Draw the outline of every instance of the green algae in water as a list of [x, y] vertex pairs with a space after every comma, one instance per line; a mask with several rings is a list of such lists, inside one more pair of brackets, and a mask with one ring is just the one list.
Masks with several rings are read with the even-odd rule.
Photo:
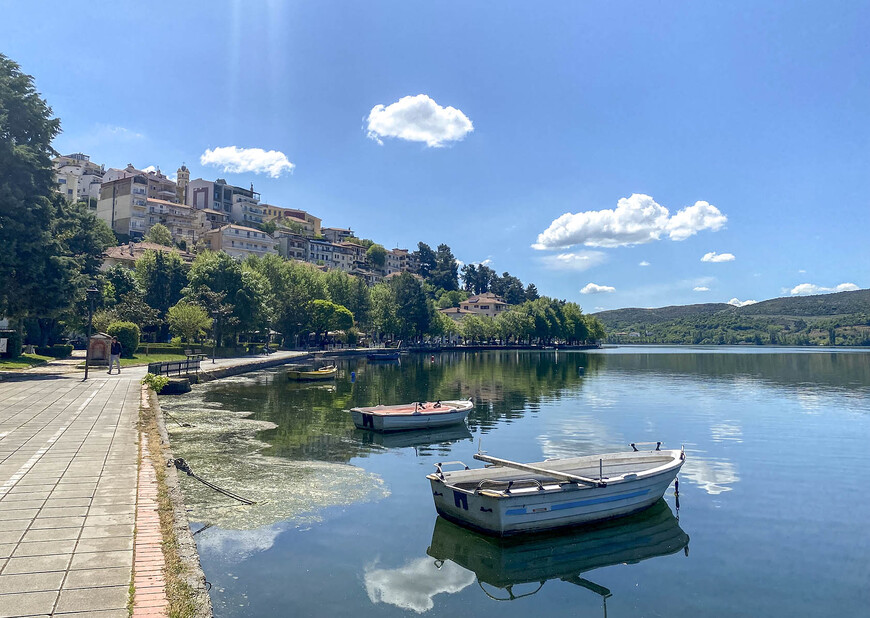
[[[251, 418], [254, 413], [227, 409], [218, 402], [209, 400], [210, 384], [183, 396], [161, 399], [161, 406], [173, 417], [194, 427], [184, 427], [167, 420], [173, 451], [177, 457], [183, 457], [197, 475], [225, 489], [256, 502], [249, 506], [233, 500], [182, 474], [182, 487], [191, 520], [230, 530], [252, 530], [287, 520], [294, 520], [297, 525], [317, 521], [319, 511], [325, 508], [381, 499], [390, 495], [381, 478], [349, 464], [318, 460], [294, 460], [263, 454], [271, 446], [256, 438], [259, 432], [278, 428], [275, 423]], [[220, 386], [251, 382], [250, 378], [237, 378]]]

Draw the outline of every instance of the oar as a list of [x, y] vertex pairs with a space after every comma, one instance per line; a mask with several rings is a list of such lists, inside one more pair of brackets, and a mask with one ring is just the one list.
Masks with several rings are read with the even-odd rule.
[[575, 475], [552, 470], [493, 457], [479, 453], [472, 455], [475, 459], [500, 466], [513, 468], [547, 476], [558, 479], [597, 487], [606, 487], [605, 482]]

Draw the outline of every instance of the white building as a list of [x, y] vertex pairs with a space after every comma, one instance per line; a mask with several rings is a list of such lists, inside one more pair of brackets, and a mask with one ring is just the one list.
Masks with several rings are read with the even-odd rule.
[[236, 259], [243, 260], [249, 255], [264, 256], [268, 254], [278, 254], [275, 240], [269, 235], [259, 230], [234, 224], [230, 224], [217, 229], [207, 231], [202, 234], [202, 241], [212, 251], [223, 251]]
[[124, 169], [109, 169], [104, 174], [97, 206], [97, 217], [107, 222], [114, 232], [130, 236], [131, 240], [141, 239], [156, 221], [149, 217], [147, 200], [151, 199], [174, 203], [177, 199], [176, 184], [159, 171], [142, 171], [129, 165]]
[[197, 209], [209, 209], [223, 212], [229, 215], [232, 221], [239, 224], [263, 223], [265, 219], [265, 208], [259, 204], [261, 195], [252, 188], [247, 189], [227, 184], [225, 180], [208, 181], [200, 178], [187, 182], [186, 187], [186, 203]]
[[56, 157], [53, 161], [57, 189], [70, 202], [93, 199], [98, 200], [100, 196], [100, 189], [104, 174], [104, 167], [90, 162], [89, 156], [81, 153]]

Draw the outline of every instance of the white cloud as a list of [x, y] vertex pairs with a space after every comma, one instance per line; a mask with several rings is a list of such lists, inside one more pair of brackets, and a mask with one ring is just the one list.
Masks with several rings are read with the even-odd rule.
[[759, 301], [753, 300], [740, 301], [738, 298], [734, 297], [726, 303], [736, 307], [741, 307], [749, 305], [755, 304]]
[[805, 274], [807, 271], [804, 269], [799, 269], [798, 272], [800, 274]]
[[730, 253], [726, 253], [718, 254], [715, 252], [707, 252], [701, 259], [702, 262], [708, 262], [717, 263], [734, 261], [736, 259], [734, 255]]
[[206, 150], [201, 156], [200, 164], [219, 167], [225, 172], [240, 173], [252, 172], [257, 174], [267, 173], [273, 178], [278, 178], [283, 172], [291, 172], [295, 167], [283, 152], [274, 150], [266, 151], [260, 148], [239, 148], [235, 146], [229, 146]]
[[650, 265], [650, 263], [648, 261], [644, 260], [637, 264], [642, 267], [645, 267]]
[[677, 212], [668, 222], [668, 233], [671, 240], [679, 241], [687, 239], [702, 230], [709, 229], [715, 231], [719, 229], [727, 222], [727, 218], [714, 206], [705, 201], [698, 201], [693, 205], [685, 208]]
[[665, 234], [672, 240], [681, 241], [704, 229], [719, 230], [728, 219], [717, 208], [704, 201], [699, 201], [671, 216], [669, 210], [657, 203], [649, 195], [633, 194], [629, 198], [620, 198], [616, 208], [575, 213], [566, 213], [554, 220], [546, 230], [538, 235], [536, 243], [531, 246], [538, 250], [566, 248], [581, 244], [594, 247], [614, 247], [645, 243], [658, 240]]
[[387, 106], [380, 104], [373, 107], [367, 118], [367, 136], [382, 145], [382, 138], [390, 137], [417, 142], [424, 142], [430, 147], [442, 147], [448, 142], [461, 140], [469, 133], [473, 131], [473, 123], [461, 110], [451, 107], [442, 107], [424, 93], [416, 96], [407, 96]]
[[606, 293], [610, 293], [615, 291], [615, 287], [595, 284], [590, 282], [580, 290], [580, 294], [589, 294]]
[[115, 138], [123, 140], [139, 140], [144, 138], [143, 134], [124, 127], [114, 125], [98, 124], [96, 132], [101, 138]]
[[824, 287], [808, 283], [803, 283], [796, 286], [790, 290], [790, 295], [806, 295], [830, 293], [836, 292], [853, 291], [860, 289], [855, 283], [842, 283], [834, 287]]
[[365, 567], [364, 580], [367, 595], [372, 603], [384, 603], [391, 604], [404, 610], [409, 610], [422, 614], [434, 608], [433, 596], [444, 593], [451, 594], [458, 593], [475, 582], [475, 574], [448, 560], [437, 566], [435, 561], [428, 557], [413, 560], [401, 567], [393, 569], [381, 569], [370, 566]]
[[606, 254], [599, 251], [580, 251], [578, 252], [569, 252], [542, 257], [540, 261], [549, 269], [556, 270], [583, 271], [594, 267], [606, 261]]
[[698, 292], [705, 292], [710, 291], [710, 288], [705, 286], [697, 286], [693, 288], [693, 291]]

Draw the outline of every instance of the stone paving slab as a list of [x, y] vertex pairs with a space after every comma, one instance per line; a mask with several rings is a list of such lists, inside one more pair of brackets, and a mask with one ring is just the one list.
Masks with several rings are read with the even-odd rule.
[[37, 615], [90, 616], [125, 616], [131, 573], [138, 447], [139, 381], [145, 370], [126, 370], [120, 377], [95, 373], [84, 383], [80, 374], [70, 373], [47, 379], [0, 381], [0, 618]]

